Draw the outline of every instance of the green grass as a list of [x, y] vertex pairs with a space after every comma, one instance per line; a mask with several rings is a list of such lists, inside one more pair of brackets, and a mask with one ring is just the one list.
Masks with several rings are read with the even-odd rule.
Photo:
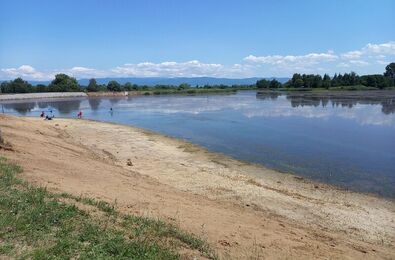
[[222, 93], [232, 93], [236, 92], [241, 89], [233, 88], [226, 88], [222, 89], [218, 88], [207, 89], [203, 88], [190, 88], [188, 89], [157, 89], [141, 91], [145, 95], [159, 95], [180, 94], [185, 95], [204, 94], [208, 94], [213, 93], [211, 94]]
[[[354, 86], [347, 86], [331, 87], [327, 89], [325, 88], [283, 88], [271, 89], [269, 90], [286, 91], [305, 92], [320, 92], [339, 91], [358, 91], [367, 90], [365, 91], [374, 90], [381, 90], [378, 88], [373, 87], [369, 87], [362, 85], [356, 85]], [[384, 90], [393, 90], [393, 88], [387, 88]]]
[[[45, 189], [32, 186], [18, 178], [17, 174], [23, 170], [19, 167], [10, 163], [4, 158], [0, 157], [0, 256], [6, 256], [23, 259], [68, 259], [72, 258], [89, 259], [105, 259], [109, 258], [122, 259], [178, 259], [180, 250], [187, 248], [195, 251], [204, 256], [213, 259], [217, 257], [204, 241], [171, 225], [158, 220], [137, 216], [123, 214], [117, 211], [113, 205], [105, 202], [83, 197], [76, 197], [67, 193], [59, 194], [50, 193]], [[89, 206], [89, 211], [85, 208]]]

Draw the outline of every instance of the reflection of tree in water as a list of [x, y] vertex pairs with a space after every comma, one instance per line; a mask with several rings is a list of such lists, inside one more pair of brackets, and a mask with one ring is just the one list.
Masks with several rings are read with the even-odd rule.
[[37, 102], [39, 108], [43, 109], [46, 108], [53, 108], [59, 111], [60, 114], [67, 114], [74, 111], [78, 111], [80, 107], [81, 99], [71, 99], [69, 100], [47, 101], [41, 101]]
[[122, 100], [126, 98], [121, 97], [123, 98], [119, 97], [113, 97], [108, 99], [112, 106], [116, 105], [118, 103]]
[[[293, 107], [297, 107], [302, 106], [300, 107], [307, 106], [311, 106], [318, 107], [321, 103], [321, 99], [317, 97], [314, 97], [306, 98], [302, 96], [297, 96], [289, 98], [287, 95], [287, 100], [290, 100], [292, 108]], [[328, 103], [327, 99], [325, 103], [323, 102], [322, 104], [326, 106], [327, 102]]]
[[17, 112], [24, 115], [28, 112], [35, 108], [36, 104], [35, 102], [25, 102], [21, 103], [13, 103], [3, 104], [4, 108], [9, 109], [15, 110]]
[[395, 96], [389, 94], [379, 95], [375, 96], [375, 95], [368, 96], [369, 93], [365, 94], [366, 96], [360, 95], [348, 95], [344, 93], [332, 94], [298, 94], [290, 93], [292, 94], [287, 94], [287, 98], [290, 102], [292, 107], [314, 106], [315, 107], [321, 105], [324, 107], [328, 106], [329, 100], [333, 107], [338, 107], [338, 106], [351, 108], [358, 104], [369, 105], [382, 105], [382, 112], [385, 114], [395, 113]]
[[359, 103], [357, 100], [346, 99], [336, 98], [332, 98], [331, 101], [333, 107], [338, 107], [338, 106], [351, 108]]
[[102, 100], [101, 98], [96, 98], [92, 97], [94, 98], [89, 98], [88, 101], [91, 109], [94, 111], [98, 110], [99, 107]]
[[393, 97], [392, 99], [386, 100], [386, 101], [381, 103], [382, 105], [382, 112], [387, 115], [393, 113], [395, 113], [395, 100]]
[[268, 91], [263, 91], [261, 92], [257, 92], [256, 97], [257, 99], [264, 100], [275, 100], [282, 94], [278, 92]]

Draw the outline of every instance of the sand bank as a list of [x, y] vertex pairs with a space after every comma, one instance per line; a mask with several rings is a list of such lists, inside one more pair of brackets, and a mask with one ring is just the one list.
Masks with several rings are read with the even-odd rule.
[[0, 151], [0, 155], [13, 159], [24, 167], [23, 177], [34, 184], [47, 186], [51, 190], [99, 198], [116, 204], [121, 211], [157, 217], [179, 225], [183, 228], [207, 239], [223, 258], [245, 258], [249, 257], [266, 258], [385, 258], [390, 259], [395, 257], [395, 202], [374, 196], [346, 191], [327, 185], [313, 182], [288, 174], [280, 173], [260, 166], [234, 160], [219, 154], [211, 153], [202, 148], [184, 141], [171, 138], [133, 127], [81, 120], [63, 119], [48, 121], [32, 118], [19, 118], [0, 115], [0, 126], [7, 140], [12, 144], [15, 151]]

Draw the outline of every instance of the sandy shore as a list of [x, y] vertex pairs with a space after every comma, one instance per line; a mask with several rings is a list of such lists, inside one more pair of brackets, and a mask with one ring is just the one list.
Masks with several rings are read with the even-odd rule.
[[186, 142], [132, 127], [83, 120], [61, 119], [46, 121], [34, 118], [22, 118], [0, 115], [0, 126], [6, 140], [12, 144], [14, 151], [0, 150], [0, 154], [15, 161], [24, 167], [23, 177], [34, 184], [45, 186], [56, 192], [64, 192], [93, 197], [115, 203], [121, 211], [157, 217], [179, 225], [184, 229], [206, 238], [222, 258], [244, 259], [249, 257], [273, 259], [325, 259], [329, 258], [354, 259], [366, 258], [371, 259], [395, 259], [395, 202], [369, 195], [345, 191], [324, 184], [316, 183], [291, 175], [277, 172], [263, 167], [234, 160], [219, 154], [211, 153], [202, 148]]

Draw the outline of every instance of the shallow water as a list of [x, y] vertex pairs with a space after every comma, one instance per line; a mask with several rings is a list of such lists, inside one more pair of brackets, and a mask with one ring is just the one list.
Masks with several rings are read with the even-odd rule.
[[239, 159], [261, 164], [271, 168], [286, 172], [292, 172], [305, 177], [359, 191], [376, 193], [383, 196], [395, 198], [395, 92], [350, 92], [340, 95], [335, 93], [329, 94], [295, 93], [289, 95], [273, 93], [258, 94], [253, 91], [243, 91], [236, 94], [183, 96], [155, 96], [96, 98], [82, 98], [1, 102], [2, 110], [6, 113], [29, 116], [39, 116], [42, 110], [49, 114], [51, 110], [56, 117], [76, 117], [77, 112], [81, 109], [85, 118], [133, 125], [153, 130], [168, 135], [185, 139], [205, 147], [212, 151], [223, 153]]

